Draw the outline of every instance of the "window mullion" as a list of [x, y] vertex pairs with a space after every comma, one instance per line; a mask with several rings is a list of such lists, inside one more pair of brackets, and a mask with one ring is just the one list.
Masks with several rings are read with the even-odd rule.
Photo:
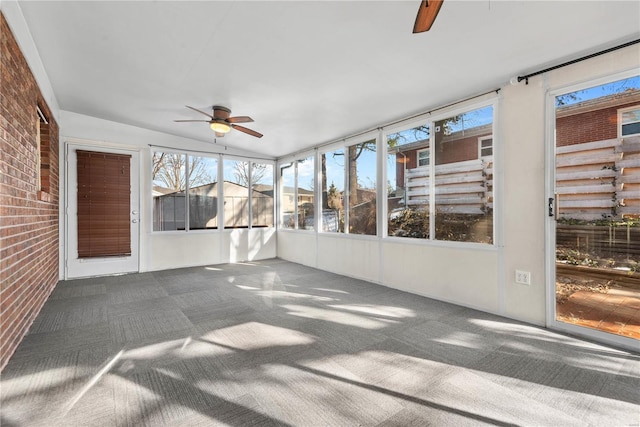
[[299, 229], [299, 221], [298, 214], [299, 216], [298, 207], [298, 184], [299, 186], [298, 179], [299, 178], [298, 171], [298, 163], [297, 159], [294, 163], [294, 229]]
[[224, 159], [222, 155], [219, 155], [217, 165], [217, 180], [218, 184], [217, 189], [217, 193], [218, 201], [217, 205], [218, 213], [217, 211], [218, 221], [217, 226], [218, 230], [223, 230], [225, 223], [225, 218], [224, 185]]
[[344, 187], [343, 196], [344, 218], [344, 233], [349, 235], [350, 211], [350, 196], [349, 198], [350, 181], [349, 170], [350, 172], [349, 164], [351, 160], [349, 147], [348, 146], [344, 148], [344, 156], [345, 160], [344, 165]]
[[[429, 152], [429, 165], [428, 163], [429, 171], [429, 240], [435, 240], [436, 224], [436, 195], [435, 174], [436, 154], [434, 149], [435, 141], [435, 132], [430, 132], [429, 139], [429, 144], [428, 148]], [[435, 122], [430, 122], [430, 129], [435, 129]]]
[[190, 217], [189, 212], [190, 203], [189, 202], [189, 195], [190, 181], [189, 183], [190, 170], [189, 166], [190, 156], [189, 154], [185, 154], [185, 184], [184, 189], [185, 195], [184, 200], [185, 198], [185, 232], [188, 232], [190, 230], [189, 217]]
[[254, 164], [255, 163], [251, 161], [247, 161], [248, 163], [248, 174], [247, 172], [248, 178], [248, 214], [249, 218], [248, 219], [247, 224], [248, 230], [252, 228], [253, 217], [252, 212], [252, 198], [253, 194], [252, 187], [252, 175]]

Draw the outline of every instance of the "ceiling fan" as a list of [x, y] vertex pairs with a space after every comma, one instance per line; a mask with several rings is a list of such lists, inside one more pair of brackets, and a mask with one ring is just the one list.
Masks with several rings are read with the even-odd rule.
[[216, 137], [222, 137], [231, 130], [231, 128], [261, 139], [263, 134], [239, 125], [235, 123], [242, 123], [253, 122], [254, 120], [247, 116], [230, 117], [231, 111], [229, 108], [221, 106], [213, 106], [213, 115], [189, 106], [186, 107], [205, 115], [211, 119], [209, 120], [174, 120], [174, 122], [205, 122], [209, 123], [211, 128], [215, 133]]
[[443, 0], [422, 0], [420, 5], [413, 29], [413, 33], [417, 33], [424, 32], [428, 31], [431, 27], [442, 5]]

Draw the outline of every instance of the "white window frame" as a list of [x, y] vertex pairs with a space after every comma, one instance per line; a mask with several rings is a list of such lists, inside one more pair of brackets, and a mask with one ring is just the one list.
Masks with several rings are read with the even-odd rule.
[[[251, 221], [252, 219], [251, 179], [252, 181], [251, 168], [252, 159], [233, 156], [220, 156], [219, 164], [218, 168], [222, 175], [221, 186], [219, 186], [221, 193], [221, 211], [222, 215], [220, 217], [223, 222], [222, 224], [218, 223], [218, 229], [229, 231], [236, 229], [251, 229], [252, 227]], [[242, 162], [247, 162], [248, 176], [249, 181], [247, 189], [247, 227], [235, 227], [227, 226], [226, 221], [226, 216], [224, 215], [225, 209], [225, 204], [224, 183], [226, 182], [224, 173], [225, 167], [225, 161]]]
[[[278, 197], [276, 198], [277, 226], [279, 230], [288, 231], [315, 232], [317, 225], [317, 218], [314, 219], [314, 229], [308, 229], [304, 228], [304, 224], [299, 224], [298, 194], [299, 178], [299, 164], [301, 160], [313, 158], [314, 171], [312, 175], [314, 182], [313, 198], [314, 216], [318, 207], [317, 200], [318, 187], [317, 182], [317, 178], [318, 168], [316, 164], [318, 158], [317, 149], [312, 150], [294, 155], [296, 156], [287, 157], [278, 161], [275, 167], [278, 192]], [[285, 185], [282, 179], [282, 174], [283, 166], [292, 163], [289, 167], [293, 168], [294, 176], [293, 188], [294, 208], [293, 213], [295, 220], [293, 228], [284, 227], [284, 214], [283, 205], [285, 198], [284, 189]], [[291, 197], [288, 193], [286, 197]]]
[[376, 234], [368, 234], [350, 233], [351, 207], [350, 203], [349, 191], [352, 178], [349, 173], [349, 148], [353, 146], [362, 144], [374, 141], [376, 152], [376, 190], [376, 203], [379, 203], [381, 193], [380, 191], [382, 179], [381, 166], [382, 159], [380, 147], [381, 135], [380, 131], [375, 131], [360, 135], [356, 138], [349, 139], [344, 141], [345, 165], [345, 187], [343, 200], [343, 204], [345, 211], [344, 224], [344, 235], [349, 235], [357, 238], [372, 239], [376, 239], [381, 235], [380, 224], [380, 217], [382, 212], [380, 208], [376, 208]]
[[[493, 141], [492, 145], [494, 161], [499, 167], [502, 163], [502, 154], [500, 146], [496, 144], [497, 127], [499, 106], [499, 97], [491, 96], [482, 101], [463, 103], [444, 109], [437, 114], [429, 115], [429, 121], [422, 118], [400, 123], [396, 126], [384, 129], [383, 140], [390, 134], [411, 128], [420, 124], [428, 124], [432, 130], [429, 148], [434, 147], [436, 123], [447, 118], [491, 106], [493, 110], [492, 125], [492, 133], [481, 138], [491, 137]], [[501, 212], [502, 208], [502, 183], [499, 176], [495, 176], [493, 191], [494, 203], [492, 231], [493, 235], [493, 240], [492, 244], [474, 242], [447, 240], [439, 240], [435, 238], [435, 221], [430, 221], [430, 235], [428, 239], [413, 239], [388, 235], [387, 223], [388, 213], [385, 203], [383, 207], [382, 222], [384, 226], [383, 238], [395, 241], [400, 241], [412, 244], [422, 244], [452, 247], [470, 247], [485, 250], [493, 250], [503, 244], [502, 231], [499, 226], [502, 220]], [[435, 177], [435, 162], [430, 162], [430, 178], [429, 182], [430, 190], [430, 198], [429, 202], [430, 216], [434, 218], [436, 207], [436, 195], [437, 188]], [[382, 157], [386, 159], [388, 152], [386, 145]], [[387, 173], [385, 160], [384, 179], [386, 180]], [[433, 154], [437, 157], [437, 153]]]
[[276, 167], [275, 163], [271, 161], [249, 159], [250, 169], [249, 197], [249, 229], [254, 228], [253, 221], [253, 185], [258, 183], [253, 182], [254, 177], [252, 176], [253, 166], [255, 164], [271, 165], [272, 176], [271, 183], [273, 195], [273, 203], [272, 222], [270, 225], [257, 227], [255, 228], [274, 228], [277, 221], [275, 208], [276, 204], [276, 187], [275, 183]]
[[[417, 167], [429, 167], [430, 163], [430, 147], [427, 148], [416, 150], [416, 161]], [[420, 165], [420, 161], [422, 160], [426, 160], [425, 159], [421, 159], [420, 156], [421, 153], [427, 153], [426, 159], [428, 163]]]
[[316, 154], [318, 172], [316, 178], [319, 193], [316, 198], [318, 202], [317, 207], [320, 213], [318, 216], [320, 221], [317, 224], [317, 231], [320, 233], [325, 233], [331, 235], [343, 235], [347, 233], [346, 229], [347, 227], [345, 222], [345, 230], [341, 231], [324, 231], [324, 218], [322, 210], [322, 194], [324, 190], [321, 185], [322, 183], [321, 156], [334, 153], [342, 150], [344, 162], [342, 174], [343, 174], [342, 185], [343, 186], [342, 195], [343, 210], [346, 219], [347, 212], [346, 199], [348, 191], [347, 181], [348, 163], [346, 159], [348, 152], [343, 142], [342, 144], [337, 145], [333, 144], [327, 147], [324, 147], [322, 151], [318, 150]]
[[[493, 134], [484, 136], [478, 138], [478, 158], [480, 159], [484, 159], [489, 157], [493, 157], [493, 150], [494, 146], [493, 141]], [[488, 140], [490, 139], [492, 140], [491, 145], [491, 154], [489, 155], [483, 155], [482, 152], [483, 148], [490, 148], [488, 147], [482, 147], [482, 142]]]
[[[297, 205], [297, 159], [293, 158], [290, 161], [280, 162], [276, 165], [277, 170], [278, 192], [279, 195], [277, 203], [278, 207], [278, 218], [277, 225], [280, 230], [297, 230], [297, 216], [298, 212]], [[293, 194], [286, 193], [287, 200], [289, 203], [293, 203], [293, 209], [294, 223], [292, 228], [286, 227], [284, 225], [284, 215], [283, 206], [285, 199], [285, 192], [284, 194], [285, 184], [282, 178], [283, 169], [292, 168], [293, 176]], [[290, 163], [287, 167], [286, 165]]]
[[[617, 124], [617, 130], [618, 138], [622, 138], [627, 137], [636, 136], [640, 135], [640, 132], [627, 135], [623, 135], [622, 132], [622, 125], [623, 127], [622, 119], [622, 114], [628, 111], [640, 110], [640, 103], [639, 105], [635, 105], [630, 107], [622, 108], [617, 110], [618, 117]], [[635, 122], [630, 122], [633, 123], [637, 123]]]
[[[316, 231], [317, 209], [318, 206], [317, 201], [317, 190], [318, 186], [316, 182], [317, 181], [316, 172], [317, 171], [316, 164], [317, 154], [315, 150], [303, 156], [298, 157], [294, 160], [295, 166], [295, 198], [294, 202], [295, 206], [295, 229], [300, 230], [305, 232]], [[300, 213], [299, 206], [300, 193], [299, 195], [300, 183], [300, 173], [299, 175], [300, 164], [310, 159], [313, 166], [313, 171], [312, 175], [314, 191], [313, 189], [311, 196], [313, 199], [312, 203], [314, 211], [314, 223], [313, 228], [306, 228], [305, 224], [300, 224], [299, 217]]]
[[[246, 161], [250, 164], [252, 163], [269, 164], [273, 165], [274, 175], [272, 180], [274, 189], [274, 223], [270, 226], [265, 228], [276, 228], [276, 208], [277, 198], [275, 194], [276, 186], [276, 164], [274, 160], [228, 155], [211, 152], [203, 152], [156, 146], [151, 146], [150, 155], [150, 162], [153, 157], [154, 152], [162, 152], [183, 155], [187, 155], [187, 167], [184, 173], [188, 175], [188, 157], [205, 157], [217, 160], [216, 173], [216, 179], [218, 183], [222, 183], [222, 185], [218, 185], [218, 203], [217, 210], [220, 214], [217, 228], [197, 229], [191, 229], [189, 222], [189, 191], [190, 187], [187, 180], [185, 191], [185, 230], [153, 230], [153, 207], [151, 209], [151, 233], [165, 234], [172, 233], [176, 234], [181, 233], [217, 233], [226, 230], [232, 230], [235, 228], [226, 228], [224, 216], [224, 160]], [[248, 191], [249, 206], [248, 211], [249, 216], [247, 229], [253, 228], [252, 222], [251, 191]], [[153, 206], [153, 191], [150, 191], [150, 206]], [[250, 182], [252, 178], [249, 174]], [[153, 180], [151, 185], [153, 188]]]

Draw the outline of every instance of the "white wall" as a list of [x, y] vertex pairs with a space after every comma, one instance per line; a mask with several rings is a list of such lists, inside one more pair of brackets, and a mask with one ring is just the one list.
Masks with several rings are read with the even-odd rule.
[[[212, 264], [272, 258], [276, 256], [275, 230], [271, 228], [238, 229], [183, 232], [166, 232], [160, 233], [152, 231], [151, 178], [151, 145], [170, 147], [177, 149], [218, 153], [224, 149], [209, 144], [149, 130], [100, 119], [66, 111], [60, 111], [60, 125], [61, 153], [66, 152], [65, 147], [67, 143], [80, 143], [98, 147], [117, 147], [138, 150], [140, 154], [139, 176], [140, 182], [140, 219], [141, 223], [140, 240], [140, 271], [149, 271]], [[223, 154], [251, 157], [251, 153], [227, 148]], [[61, 188], [66, 187], [64, 163], [61, 168]], [[65, 235], [65, 230], [61, 229], [61, 240]]]
[[433, 243], [417, 242], [413, 239], [405, 242], [398, 238], [380, 239], [375, 237], [349, 236], [342, 234], [316, 233], [312, 231], [278, 230], [278, 256], [284, 259], [332, 272], [380, 284], [405, 291], [494, 313], [500, 313], [498, 281], [498, 249], [494, 247], [482, 248], [473, 248], [442, 242]]
[[279, 231], [277, 234], [277, 255], [284, 259], [310, 266], [317, 267], [316, 259], [316, 255], [318, 251], [316, 240], [316, 233], [300, 231]]
[[382, 283], [379, 266], [380, 258], [380, 244], [378, 240], [374, 238], [362, 236], [353, 236], [348, 239], [341, 238], [341, 236], [320, 234], [318, 237], [318, 242], [317, 267], [323, 269], [377, 283]]
[[[553, 267], [554, 252], [551, 221], [547, 215], [546, 199], [552, 191], [547, 158], [551, 158], [553, 142], [548, 133], [550, 124], [546, 112], [547, 91], [635, 69], [640, 71], [640, 45], [630, 47], [531, 78], [527, 86], [524, 81], [515, 86], [505, 83], [500, 93], [495, 124], [496, 164], [495, 172], [496, 190], [496, 245], [488, 248], [452, 242], [417, 242], [413, 239], [383, 238], [327, 234], [304, 231], [278, 230], [278, 257], [418, 294], [471, 307], [540, 325], [547, 324], [547, 290], [555, 289], [548, 269]], [[515, 284], [515, 269], [531, 272], [531, 285]]]

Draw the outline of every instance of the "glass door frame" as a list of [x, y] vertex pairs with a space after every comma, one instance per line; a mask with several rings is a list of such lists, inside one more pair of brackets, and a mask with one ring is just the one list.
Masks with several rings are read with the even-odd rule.
[[545, 241], [546, 299], [546, 326], [551, 329], [606, 344], [638, 352], [639, 341], [631, 338], [586, 327], [563, 322], [556, 319], [556, 222], [555, 215], [557, 207], [555, 166], [556, 148], [555, 134], [556, 126], [556, 113], [555, 100], [557, 96], [597, 86], [638, 75], [638, 69], [634, 68], [626, 71], [584, 81], [577, 84], [565, 85], [554, 88], [549, 88], [546, 93], [545, 102], [545, 119], [546, 123], [545, 136], [545, 204], [553, 203], [553, 211], [545, 210]]

